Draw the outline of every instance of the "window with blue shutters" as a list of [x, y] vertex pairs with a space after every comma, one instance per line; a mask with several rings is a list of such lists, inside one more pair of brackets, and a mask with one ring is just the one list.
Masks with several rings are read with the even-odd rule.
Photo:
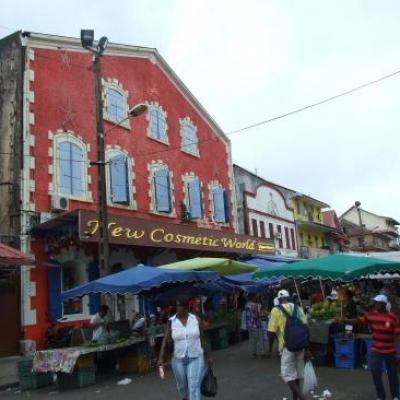
[[59, 266], [49, 266], [47, 270], [48, 276], [48, 284], [49, 306], [49, 315], [50, 321], [56, 321], [62, 317], [61, 287], [61, 265]]
[[227, 193], [224, 188], [218, 186], [213, 188], [212, 189], [213, 211], [213, 218], [215, 222], [220, 223], [229, 223], [229, 204], [228, 197]]
[[182, 149], [183, 151], [196, 156], [199, 156], [198, 140], [197, 133], [197, 129], [193, 123], [187, 118], [181, 120], [181, 125]]
[[128, 168], [128, 160], [126, 154], [121, 153], [114, 156], [109, 160], [110, 176], [110, 192], [111, 202], [115, 204], [129, 205], [129, 188], [128, 175], [129, 177]]
[[149, 106], [149, 134], [151, 138], [155, 139], [164, 143], [168, 144], [166, 114], [160, 107], [153, 105]]
[[59, 144], [59, 161], [58, 159], [59, 166], [58, 170], [59, 174], [59, 192], [63, 194], [78, 197], [82, 197], [84, 193], [84, 181], [83, 172], [84, 174], [85, 161], [82, 148], [76, 144], [68, 141], [64, 141]]
[[168, 169], [164, 167], [161, 167], [153, 170], [153, 182], [154, 204], [154, 210], [161, 213], [171, 213], [172, 209], [171, 197], [170, 176]]
[[203, 214], [202, 198], [201, 189], [201, 183], [199, 179], [195, 178], [187, 182], [187, 188], [188, 208], [190, 213], [191, 219], [198, 219], [202, 218]]

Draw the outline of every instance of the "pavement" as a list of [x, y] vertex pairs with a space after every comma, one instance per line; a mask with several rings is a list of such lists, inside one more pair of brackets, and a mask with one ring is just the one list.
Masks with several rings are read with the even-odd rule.
[[[214, 352], [215, 372], [218, 378], [219, 392], [217, 398], [223, 400], [276, 400], [291, 399], [288, 388], [282, 381], [279, 374], [279, 360], [276, 356], [270, 359], [254, 359], [249, 355], [247, 343], [243, 343], [224, 350]], [[59, 391], [56, 385], [28, 392], [22, 392], [17, 388], [10, 388], [0, 391], [0, 400], [18, 400], [28, 398], [32, 400], [38, 399], [65, 400], [101, 400], [133, 398], [137, 400], [168, 400], [178, 399], [173, 375], [171, 370], [167, 370], [166, 379], [162, 382], [155, 371], [143, 376], [135, 375], [115, 374], [102, 379], [92, 386], [79, 389], [65, 390]], [[310, 395], [309, 398], [319, 399], [322, 392], [327, 388], [333, 395], [331, 399], [338, 400], [376, 400], [370, 373], [361, 369], [351, 370], [341, 370], [330, 367], [316, 368], [319, 385], [314, 397]], [[125, 378], [129, 378], [133, 381], [125, 386], [117, 385], [117, 382]]]

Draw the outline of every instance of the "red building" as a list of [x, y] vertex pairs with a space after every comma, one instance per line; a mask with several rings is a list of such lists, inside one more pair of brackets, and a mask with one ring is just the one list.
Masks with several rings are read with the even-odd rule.
[[[110, 44], [102, 58], [102, 90], [107, 166], [107, 199], [108, 203], [111, 271], [99, 271], [97, 267], [96, 220], [97, 198], [97, 167], [90, 164], [97, 161], [94, 77], [91, 54], [82, 48], [79, 39], [19, 32], [0, 41], [0, 49], [2, 82], [9, 82], [1, 111], [13, 110], [14, 114], [3, 118], [1, 128], [5, 134], [0, 142], [0, 150], [3, 154], [1, 168], [12, 160], [15, 169], [22, 172], [9, 177], [13, 182], [14, 191], [0, 194], [19, 219], [10, 222], [9, 234], [24, 252], [33, 252], [39, 263], [33, 269], [23, 268], [21, 274], [22, 303], [21, 310], [22, 340], [35, 341], [38, 348], [43, 346], [45, 332], [50, 321], [80, 323], [98, 308], [99, 300], [96, 296], [61, 303], [60, 296], [62, 291], [95, 278], [99, 275], [142, 263], [157, 265], [203, 254], [270, 252], [270, 246], [234, 234], [236, 225], [236, 211], [230, 143], [224, 133], [155, 49], [124, 45]], [[117, 299], [116, 313], [121, 317], [130, 316], [132, 300]], [[133, 119], [128, 118], [128, 110], [137, 103], [145, 103], [148, 107], [146, 114]], [[11, 194], [20, 193], [19, 204], [10, 200]]]

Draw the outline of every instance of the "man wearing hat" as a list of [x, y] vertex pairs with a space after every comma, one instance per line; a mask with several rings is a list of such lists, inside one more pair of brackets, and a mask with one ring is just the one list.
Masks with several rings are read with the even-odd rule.
[[372, 333], [371, 371], [373, 380], [377, 394], [379, 400], [385, 400], [386, 396], [382, 380], [382, 372], [386, 363], [386, 366], [392, 400], [399, 400], [399, 384], [396, 365], [396, 347], [395, 342], [396, 336], [400, 334], [400, 326], [399, 321], [396, 315], [387, 311], [388, 299], [386, 295], [380, 294], [373, 298], [375, 305], [375, 310], [360, 317], [356, 320], [345, 320], [345, 322], [353, 323], [355, 322], [368, 325]]
[[271, 352], [275, 337], [276, 336], [278, 340], [279, 351], [281, 355], [281, 374], [282, 378], [288, 385], [291, 390], [293, 400], [304, 400], [306, 399], [301, 390], [300, 381], [303, 377], [304, 372], [305, 350], [294, 352], [289, 351], [285, 346], [285, 330], [287, 318], [281, 308], [281, 307], [285, 309], [288, 314], [293, 315], [294, 309], [297, 306], [297, 316], [306, 324], [306, 317], [301, 307], [290, 302], [289, 301], [290, 296], [288, 290], [280, 290], [278, 293], [277, 298], [280, 304], [272, 309], [268, 326], [269, 338], [269, 356]]

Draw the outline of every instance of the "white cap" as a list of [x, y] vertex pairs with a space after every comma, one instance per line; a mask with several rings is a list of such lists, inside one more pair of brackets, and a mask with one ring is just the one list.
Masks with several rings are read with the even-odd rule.
[[387, 304], [388, 302], [387, 296], [386, 296], [382, 294], [375, 296], [373, 300], [376, 302], [384, 303]]
[[283, 289], [279, 291], [277, 297], [279, 298], [277, 299], [285, 298], [289, 298], [290, 296], [289, 292], [288, 291]]

